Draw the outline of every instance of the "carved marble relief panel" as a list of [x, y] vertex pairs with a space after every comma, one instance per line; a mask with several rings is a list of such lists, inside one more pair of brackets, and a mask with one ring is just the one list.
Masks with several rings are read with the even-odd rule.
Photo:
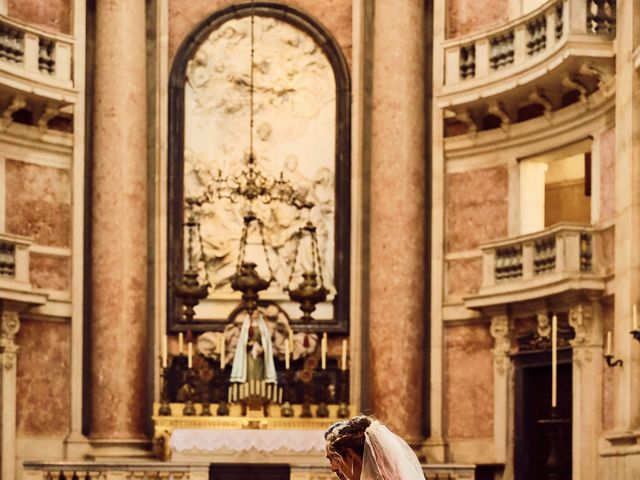
[[[255, 16], [254, 20], [253, 125], [250, 125], [251, 85], [251, 17], [233, 18], [212, 31], [187, 63], [184, 93], [184, 197], [200, 195], [220, 172], [224, 176], [237, 175], [245, 165], [252, 136], [255, 157], [259, 168], [265, 175], [276, 178], [281, 174], [293, 183], [298, 197], [315, 205], [309, 212], [275, 202], [264, 204], [258, 200], [252, 204], [224, 199], [203, 207], [201, 222], [201, 247], [208, 261], [200, 264], [203, 279], [206, 273], [212, 285], [210, 297], [197, 308], [197, 318], [204, 320], [227, 318], [239, 301], [239, 295], [230, 288], [230, 278], [235, 272], [243, 224], [243, 215], [251, 208], [264, 225], [264, 237], [275, 280], [263, 298], [278, 301], [291, 318], [300, 318], [297, 304], [290, 303], [284, 289], [289, 283], [296, 245], [295, 235], [309, 218], [317, 227], [324, 282], [332, 294], [324, 304], [319, 305], [314, 317], [319, 320], [333, 319], [336, 194], [336, 81], [331, 64], [322, 49], [310, 35], [290, 24], [271, 17]], [[246, 259], [257, 263], [260, 275], [269, 279], [267, 260], [255, 221], [249, 233]], [[311, 268], [311, 242], [305, 239], [301, 242], [291, 285], [298, 285], [302, 270]]]

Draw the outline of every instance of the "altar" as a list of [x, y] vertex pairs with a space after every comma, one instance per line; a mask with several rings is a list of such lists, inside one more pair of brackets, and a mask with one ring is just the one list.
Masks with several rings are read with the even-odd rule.
[[311, 430], [289, 429], [242, 429], [215, 430], [205, 429], [176, 429], [171, 433], [169, 442], [172, 460], [179, 461], [208, 461], [212, 463], [241, 463], [298, 464], [321, 465], [326, 467], [325, 452], [324, 430], [318, 429]]

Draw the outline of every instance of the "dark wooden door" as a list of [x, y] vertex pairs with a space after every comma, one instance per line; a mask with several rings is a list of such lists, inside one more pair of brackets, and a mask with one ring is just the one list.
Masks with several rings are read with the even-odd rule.
[[209, 472], [209, 480], [289, 480], [290, 476], [290, 466], [282, 464], [211, 464]]
[[[529, 355], [516, 362], [516, 416], [515, 443], [516, 450], [514, 470], [516, 480], [544, 480], [548, 472], [546, 465], [550, 450], [549, 426], [540, 422], [551, 417], [551, 367], [547, 353]], [[572, 369], [570, 361], [570, 351], [564, 351], [561, 356], [558, 368], [558, 390], [557, 405], [558, 417], [567, 421], [561, 425], [558, 442], [561, 465], [560, 480], [571, 480], [572, 445], [571, 428], [572, 404]]]

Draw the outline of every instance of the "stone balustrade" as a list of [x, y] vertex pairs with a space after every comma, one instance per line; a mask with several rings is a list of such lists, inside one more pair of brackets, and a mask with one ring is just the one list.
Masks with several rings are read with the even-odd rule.
[[604, 283], [597, 255], [599, 235], [592, 226], [568, 223], [561, 223], [539, 232], [481, 245], [483, 260], [483, 276], [482, 285], [478, 294], [465, 299], [465, 303], [470, 309], [539, 298], [569, 290], [604, 290]]
[[444, 69], [445, 88], [443, 93], [458, 92], [489, 83], [506, 75], [511, 76], [520, 71], [545, 62], [564, 46], [576, 42], [583, 42], [597, 46], [598, 43], [610, 43], [615, 35], [615, 19], [616, 5], [615, 0], [551, 0], [532, 12], [506, 24], [481, 33], [444, 41]]
[[23, 464], [24, 469], [23, 480], [30, 480], [155, 480], [209, 480], [209, 464], [195, 464], [151, 462], [137, 462], [133, 463], [119, 462], [102, 463], [98, 462], [45, 462], [27, 461]]
[[27, 238], [14, 235], [4, 234], [0, 234], [0, 284], [6, 281], [29, 284], [29, 248], [31, 243]]
[[[166, 480], [209, 480], [209, 463], [144, 462], [127, 463], [71, 462], [47, 462], [25, 461], [23, 480]], [[426, 480], [473, 480], [475, 476], [475, 465], [446, 464], [442, 465], [426, 464], [423, 468]], [[336, 477], [329, 470], [328, 466], [292, 465], [290, 476], [291, 480], [329, 480]]]
[[62, 100], [67, 90], [73, 89], [73, 50], [74, 42], [72, 36], [49, 32], [22, 23], [4, 16], [0, 16], [0, 80], [8, 86], [24, 90], [23, 81], [36, 82], [36, 85], [61, 90], [57, 92], [45, 89], [41, 94]]

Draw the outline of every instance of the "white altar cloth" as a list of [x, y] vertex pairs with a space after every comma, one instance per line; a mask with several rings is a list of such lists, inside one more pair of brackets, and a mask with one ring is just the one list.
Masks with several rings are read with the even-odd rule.
[[325, 452], [324, 430], [298, 430], [222, 429], [215, 430], [199, 429], [176, 429], [171, 433], [170, 445], [172, 450], [178, 452], [194, 451], [209, 452], [216, 452], [222, 450], [230, 450], [236, 452], [255, 450], [262, 452], [273, 452], [283, 450], [294, 452]]

